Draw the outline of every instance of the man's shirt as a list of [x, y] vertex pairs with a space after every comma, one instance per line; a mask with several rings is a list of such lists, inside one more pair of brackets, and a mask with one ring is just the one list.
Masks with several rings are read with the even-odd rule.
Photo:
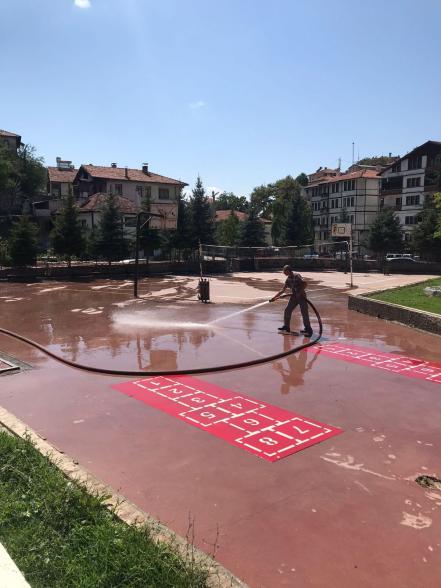
[[288, 276], [285, 282], [285, 287], [291, 289], [293, 294], [298, 295], [304, 295], [304, 281], [301, 275], [297, 273], [293, 273], [293, 274]]

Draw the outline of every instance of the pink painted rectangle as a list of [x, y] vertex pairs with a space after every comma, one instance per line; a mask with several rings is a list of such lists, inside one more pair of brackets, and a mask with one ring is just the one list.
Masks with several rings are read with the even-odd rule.
[[160, 376], [143, 379], [111, 386], [112, 388], [158, 409], [264, 459], [273, 462], [341, 433], [341, 429], [321, 423], [253, 398], [189, 376], [167, 377]]
[[[431, 362], [402, 355], [395, 354], [343, 343], [326, 342], [319, 345], [319, 354], [326, 356], [357, 364], [380, 369], [412, 378], [422, 379], [430, 382], [441, 383], [441, 363]], [[311, 352], [317, 352], [316, 348], [312, 347], [306, 349]]]

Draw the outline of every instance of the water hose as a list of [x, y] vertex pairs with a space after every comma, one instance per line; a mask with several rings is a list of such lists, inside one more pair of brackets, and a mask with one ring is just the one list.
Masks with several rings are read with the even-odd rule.
[[89, 372], [106, 375], [117, 376], [132, 376], [139, 377], [192, 375], [224, 371], [243, 368], [259, 365], [286, 357], [318, 343], [322, 335], [323, 329], [322, 321], [319, 312], [311, 301], [307, 300], [308, 304], [314, 312], [318, 322], [319, 327], [319, 331], [316, 337], [308, 342], [283, 352], [253, 360], [246, 361], [232, 364], [202, 368], [195, 368], [176, 370], [142, 371], [143, 370], [119, 370], [89, 366], [74, 362], [64, 358], [52, 352], [36, 342], [19, 334], [0, 327], [0, 333], [9, 336], [25, 343], [35, 348], [53, 359], [70, 367]]

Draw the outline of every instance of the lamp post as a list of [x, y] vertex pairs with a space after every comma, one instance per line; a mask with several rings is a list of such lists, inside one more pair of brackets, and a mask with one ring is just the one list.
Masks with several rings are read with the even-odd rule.
[[[152, 217], [156, 217], [163, 218], [163, 215], [155, 213], [142, 211], [137, 213], [136, 228], [135, 253], [134, 283], [134, 297], [137, 298], [138, 296], [139, 265], [139, 235], [140, 231], [144, 226], [148, 224]], [[141, 218], [144, 214], [147, 218], [141, 225]]]

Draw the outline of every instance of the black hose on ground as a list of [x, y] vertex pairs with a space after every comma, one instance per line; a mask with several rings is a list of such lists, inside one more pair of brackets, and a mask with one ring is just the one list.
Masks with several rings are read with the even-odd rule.
[[94, 373], [115, 376], [133, 376], [138, 377], [142, 376], [146, 377], [151, 376], [165, 376], [192, 375], [224, 371], [243, 368], [259, 365], [286, 357], [318, 343], [323, 333], [323, 327], [321, 318], [319, 312], [311, 301], [307, 300], [308, 304], [314, 312], [318, 322], [319, 327], [319, 331], [316, 337], [306, 343], [295, 347], [288, 351], [281, 352], [273, 355], [257, 359], [231, 364], [202, 368], [196, 368], [176, 370], [145, 371], [139, 370], [119, 370], [89, 366], [77, 363], [66, 359], [52, 352], [36, 342], [19, 334], [0, 327], [0, 333], [9, 336], [25, 343], [37, 349], [53, 359], [70, 367]]

